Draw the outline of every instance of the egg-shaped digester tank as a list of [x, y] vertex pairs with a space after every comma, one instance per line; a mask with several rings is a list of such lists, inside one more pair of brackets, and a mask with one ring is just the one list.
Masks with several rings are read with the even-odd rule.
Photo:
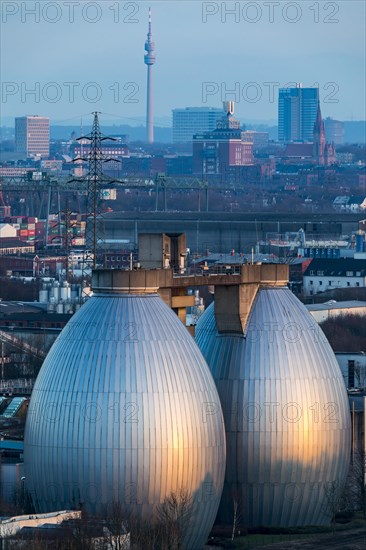
[[220, 501], [225, 472], [225, 429], [219, 398], [211, 373], [197, 345], [177, 316], [154, 292], [154, 286], [132, 287], [124, 282], [130, 272], [104, 271], [94, 273], [94, 295], [72, 318], [63, 330], [47, 356], [35, 384], [29, 407], [25, 435], [25, 455], [26, 487], [38, 512], [67, 509], [82, 508], [90, 513], [103, 514], [110, 503], [119, 502], [126, 516], [148, 521], [166, 497], [183, 489], [190, 499], [190, 512], [185, 528], [183, 548], [192, 549], [202, 548], [214, 522]]
[[227, 447], [227, 466], [223, 494], [218, 516], [220, 522], [232, 524], [234, 501], [240, 506], [241, 521], [249, 527], [317, 525], [329, 523], [332, 514], [331, 503], [340, 493], [348, 471], [350, 448], [350, 414], [347, 394], [340, 370], [334, 354], [322, 331], [305, 307], [287, 287], [258, 289], [243, 334], [218, 333], [213, 303], [198, 321], [196, 329], [196, 340], [210, 367], [219, 392], [225, 420]]

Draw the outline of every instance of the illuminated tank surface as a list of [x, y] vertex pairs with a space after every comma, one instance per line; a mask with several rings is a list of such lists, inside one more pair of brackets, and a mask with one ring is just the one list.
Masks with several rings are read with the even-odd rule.
[[96, 294], [73, 316], [52, 347], [37, 378], [30, 403], [25, 431], [25, 452], [26, 486], [38, 512], [82, 507], [92, 513], [103, 513], [112, 502], [121, 502], [126, 513], [147, 520], [166, 496], [183, 488], [192, 496], [192, 511], [189, 524], [185, 531], [184, 548], [197, 549], [204, 545], [216, 516], [221, 496], [225, 472], [225, 430], [218, 394], [208, 367], [194, 340], [175, 314], [157, 295]]
[[211, 369], [220, 397], [226, 426], [227, 456], [226, 476], [218, 521], [232, 523], [234, 499], [239, 505], [243, 520], [249, 527], [262, 526], [292, 526], [326, 524], [330, 519], [329, 503], [331, 482], [335, 481], [338, 487], [343, 485], [348, 471], [350, 447], [350, 416], [347, 394], [339, 367], [329, 343], [313, 318], [289, 289], [280, 287], [259, 290], [252, 307], [244, 334], [218, 334], [214, 314], [214, 304], [210, 305], [197, 324], [196, 340]]

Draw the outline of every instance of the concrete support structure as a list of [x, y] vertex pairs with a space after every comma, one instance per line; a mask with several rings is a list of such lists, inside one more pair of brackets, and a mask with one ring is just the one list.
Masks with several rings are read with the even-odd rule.
[[245, 333], [246, 324], [256, 295], [260, 287], [267, 286], [273, 287], [280, 286], [287, 286], [289, 271], [288, 265], [282, 264], [267, 265], [263, 264], [261, 265], [243, 265], [240, 274], [241, 282], [236, 286], [219, 285], [215, 286], [215, 319], [219, 334], [230, 333], [236, 333], [241, 334]]
[[249, 314], [255, 297], [259, 289], [263, 287], [275, 287], [286, 286], [288, 281], [289, 266], [285, 264], [261, 264], [255, 265], [247, 264], [241, 266], [241, 273], [236, 275], [186, 276], [174, 276], [172, 269], [158, 269], [150, 270], [140, 269], [132, 271], [108, 270], [97, 270], [93, 272], [93, 282], [101, 292], [108, 293], [108, 288], [112, 288], [120, 293], [143, 294], [157, 292], [166, 304], [174, 310], [184, 325], [186, 321], [186, 308], [194, 305], [194, 295], [187, 296], [187, 288], [211, 285], [215, 286], [215, 317], [219, 333], [233, 332], [242, 334], [245, 329]]

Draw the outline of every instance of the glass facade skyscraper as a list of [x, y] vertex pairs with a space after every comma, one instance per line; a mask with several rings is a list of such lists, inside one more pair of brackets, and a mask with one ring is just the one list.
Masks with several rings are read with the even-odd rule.
[[279, 90], [278, 115], [278, 138], [280, 142], [306, 141], [313, 142], [313, 130], [316, 119], [317, 109], [319, 98], [319, 88], [303, 88], [300, 84], [296, 87], [292, 88], [283, 88]]
[[188, 107], [180, 109], [173, 109], [173, 143], [179, 143], [192, 142], [193, 138], [193, 135], [201, 133], [215, 130], [217, 121], [222, 118], [223, 114], [222, 109], [207, 107]]

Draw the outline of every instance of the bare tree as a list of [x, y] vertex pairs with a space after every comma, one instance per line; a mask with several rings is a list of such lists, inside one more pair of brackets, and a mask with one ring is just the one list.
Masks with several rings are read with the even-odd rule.
[[109, 506], [105, 515], [104, 524], [104, 538], [108, 540], [110, 547], [116, 550], [126, 550], [130, 548], [130, 540], [128, 523], [125, 510], [121, 502], [117, 501], [113, 501], [111, 505]]
[[237, 494], [235, 493], [232, 500], [233, 502], [233, 520], [232, 531], [231, 540], [234, 540], [235, 535], [240, 524], [242, 518], [241, 509], [241, 501]]
[[173, 492], [165, 498], [163, 502], [156, 508], [156, 518], [162, 538], [162, 548], [168, 550], [177, 550], [182, 547], [182, 543], [191, 519], [192, 511], [192, 496], [186, 489], [182, 488], [175, 492]]
[[326, 511], [331, 517], [331, 522], [333, 533], [335, 528], [335, 524], [336, 514], [342, 510], [344, 511], [347, 506], [345, 505], [346, 499], [343, 485], [341, 485], [337, 479], [333, 481], [325, 484], [324, 489]]
[[358, 510], [362, 511], [364, 517], [366, 518], [366, 452], [361, 449], [357, 449], [353, 454], [346, 486], [346, 493], [352, 510]]
[[160, 550], [160, 545], [159, 545], [161, 537], [159, 526], [153, 519], [149, 522], [143, 521], [133, 516], [131, 516], [128, 523], [130, 532], [131, 540], [131, 548], [135, 550], [143, 549], [146, 550]]
[[354, 373], [355, 377], [358, 382], [358, 386], [362, 388], [366, 387], [366, 364], [362, 365], [359, 361], [355, 361], [354, 368]]

